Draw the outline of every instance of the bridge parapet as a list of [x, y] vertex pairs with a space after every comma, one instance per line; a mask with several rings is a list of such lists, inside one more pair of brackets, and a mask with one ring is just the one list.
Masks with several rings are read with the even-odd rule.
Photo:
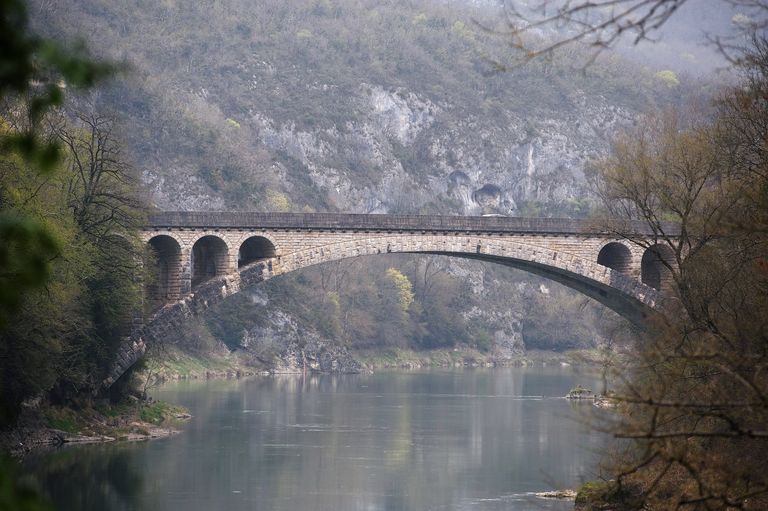
[[[162, 212], [149, 215], [147, 228], [236, 229], [290, 229], [326, 231], [331, 230], [360, 230], [461, 232], [482, 233], [587, 234], [610, 235], [618, 229], [650, 236], [654, 234], [643, 221], [613, 222], [614, 229], [605, 228], [604, 223], [592, 220], [561, 218], [536, 218], [493, 216], [400, 215], [374, 214], [308, 213], [216, 212]], [[665, 228], [665, 232], [675, 233], [679, 229], [670, 222]]]

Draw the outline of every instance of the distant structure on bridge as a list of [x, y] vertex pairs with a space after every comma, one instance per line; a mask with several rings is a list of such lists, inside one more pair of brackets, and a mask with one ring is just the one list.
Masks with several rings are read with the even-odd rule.
[[244, 288], [282, 274], [326, 262], [362, 256], [392, 253], [438, 254], [498, 263], [549, 278], [589, 296], [637, 324], [660, 307], [661, 291], [667, 278], [666, 261], [671, 260], [669, 246], [654, 243], [653, 234], [641, 222], [630, 225], [631, 231], [649, 240], [648, 249], [633, 244], [584, 220], [543, 218], [341, 214], [251, 213], [247, 212], [165, 212], [151, 215], [142, 235], [155, 254], [159, 273], [147, 292], [154, 314], [136, 331], [120, 353], [120, 361], [105, 385], [110, 385], [142, 356], [148, 344], [173, 335], [185, 321]]

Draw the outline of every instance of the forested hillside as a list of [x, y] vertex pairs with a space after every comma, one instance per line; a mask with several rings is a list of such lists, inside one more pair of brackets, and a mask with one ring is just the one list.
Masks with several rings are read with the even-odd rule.
[[644, 71], [614, 59], [593, 65], [587, 74], [569, 64], [574, 58], [568, 54], [506, 73], [493, 73], [485, 57], [504, 59], [504, 42], [477, 28], [470, 20], [481, 15], [493, 22], [493, 11], [457, 10], [427, 2], [237, 1], [221, 2], [46, 2], [39, 6], [41, 24], [63, 38], [85, 36], [93, 49], [114, 58], [124, 58], [133, 68], [100, 96], [102, 103], [123, 115], [134, 156], [162, 208], [311, 209], [365, 212], [426, 211], [453, 213], [488, 212], [575, 214], [582, 212], [567, 200], [584, 196], [580, 170], [585, 159], [603, 147], [615, 124], [629, 121], [634, 111], [671, 100], [683, 89], [654, 76], [657, 70]]
[[[511, 71], [495, 72], [491, 61], [505, 61], [505, 41], [482, 28], [500, 25], [499, 13], [489, 6], [438, 2], [308, 0], [215, 2], [68, 0], [60, 2], [34, 2], [37, 27], [46, 34], [69, 40], [81, 36], [99, 54], [128, 63], [128, 71], [88, 99], [118, 117], [130, 156], [159, 209], [304, 211], [585, 216], [593, 206], [584, 172], [586, 161], [606, 151], [608, 138], [640, 110], [673, 103], [691, 93], [685, 80], [669, 70], [649, 69], [611, 57], [598, 60], [586, 72], [572, 63], [583, 60], [578, 47]], [[317, 286], [329, 269], [313, 270], [275, 282], [260, 301], [240, 297], [222, 308], [213, 330], [233, 347], [276, 306], [322, 334], [343, 343], [431, 346], [461, 343], [522, 349], [521, 334], [527, 328], [527, 343], [557, 348], [592, 343], [593, 306], [584, 314], [580, 299], [556, 286], [540, 288], [540, 282], [512, 272], [468, 263], [435, 263], [434, 297], [424, 291], [425, 260], [389, 260], [352, 266], [345, 285]], [[388, 268], [396, 267], [414, 289], [414, 302], [401, 309], [404, 328], [382, 324], [399, 316], [383, 313], [392, 281]], [[558, 318], [560, 327], [542, 331], [543, 314]]]

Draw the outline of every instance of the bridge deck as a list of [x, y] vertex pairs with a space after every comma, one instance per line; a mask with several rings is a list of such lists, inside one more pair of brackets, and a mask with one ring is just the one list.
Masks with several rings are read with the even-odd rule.
[[[291, 229], [306, 230], [363, 230], [473, 232], [498, 233], [573, 234], [608, 234], [617, 230], [607, 230], [604, 223], [593, 220], [558, 218], [538, 218], [487, 216], [398, 215], [378, 214], [304, 213], [215, 212], [162, 212], [149, 215], [147, 229], [169, 228]], [[613, 223], [617, 229], [650, 236], [655, 235], [643, 221]], [[674, 235], [679, 228], [670, 223], [664, 232]]]

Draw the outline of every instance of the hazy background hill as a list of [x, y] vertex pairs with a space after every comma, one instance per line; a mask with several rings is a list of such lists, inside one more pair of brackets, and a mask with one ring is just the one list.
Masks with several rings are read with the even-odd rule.
[[[150, 191], [152, 203], [162, 210], [240, 210], [585, 216], [593, 206], [584, 172], [585, 162], [605, 151], [611, 135], [646, 109], [675, 103], [694, 92], [685, 77], [651, 63], [672, 61], [646, 58], [643, 65], [608, 55], [583, 72], [578, 64], [584, 54], [578, 49], [506, 73], [494, 73], [488, 59], [506, 59], [504, 40], [478, 28], [473, 19], [487, 26], [501, 26], [502, 19], [493, 2], [332, 0], [122, 1], [34, 1], [33, 16], [40, 30], [63, 39], [82, 37], [97, 54], [130, 63], [131, 71], [78, 103], [113, 113], [121, 126], [126, 151]], [[558, 348], [593, 345], [596, 307], [558, 286], [516, 272], [473, 263], [426, 258], [384, 258], [350, 264], [343, 274], [329, 266], [282, 278], [253, 293], [235, 298], [195, 330], [194, 338], [208, 339], [210, 329], [232, 349], [262, 337], [265, 328], [279, 335], [286, 323], [353, 346], [387, 345], [429, 347], [467, 343], [508, 355], [531, 347]], [[408, 278], [416, 295], [413, 303], [396, 314], [389, 311], [399, 290], [386, 271], [394, 266]]]

